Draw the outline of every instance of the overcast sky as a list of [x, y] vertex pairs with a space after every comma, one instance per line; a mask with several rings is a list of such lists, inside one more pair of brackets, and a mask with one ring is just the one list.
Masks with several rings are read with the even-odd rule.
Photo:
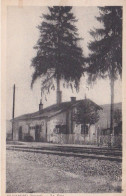
[[[15, 116], [18, 116], [22, 114], [27, 113], [33, 112], [38, 110], [38, 105], [41, 97], [40, 86], [40, 79], [35, 84], [32, 91], [30, 87], [31, 81], [31, 76], [33, 72], [33, 68], [30, 67], [31, 59], [35, 56], [36, 52], [33, 48], [37, 41], [39, 37], [39, 31], [36, 27], [40, 24], [42, 19], [40, 17], [42, 14], [47, 12], [47, 7], [25, 7], [21, 8], [17, 7], [8, 7], [7, 28], [7, 119], [10, 119], [12, 116], [12, 103], [13, 85], [15, 82], [16, 88], [15, 111]], [[62, 97], [63, 101], [71, 100], [70, 99], [71, 96], [75, 96], [79, 99], [83, 99], [86, 92], [87, 98], [91, 99], [98, 104], [103, 104], [110, 103], [110, 89], [109, 80], [100, 80], [92, 87], [86, 84], [86, 77], [81, 79], [80, 92], [77, 94], [76, 92], [72, 93], [71, 89], [63, 90]], [[91, 40], [89, 30], [95, 27], [99, 27], [100, 25], [98, 21], [94, 18], [99, 14], [97, 7], [73, 7], [73, 12], [78, 20], [76, 24], [79, 30], [79, 36], [85, 39], [81, 43], [82, 48], [83, 46], [84, 55], [88, 55], [87, 43]], [[121, 83], [118, 79], [115, 86], [115, 102], [121, 102]], [[44, 107], [56, 103], [56, 94], [57, 93], [53, 92], [47, 97], [47, 101], [43, 98]]]

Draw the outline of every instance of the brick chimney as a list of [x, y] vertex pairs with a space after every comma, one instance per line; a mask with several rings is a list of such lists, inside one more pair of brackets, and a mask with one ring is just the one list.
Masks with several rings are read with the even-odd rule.
[[76, 101], [76, 97], [71, 97], [71, 102], [75, 102]]
[[39, 111], [43, 109], [42, 99], [40, 99], [39, 110]]
[[60, 104], [62, 101], [62, 91], [57, 91], [57, 104]]

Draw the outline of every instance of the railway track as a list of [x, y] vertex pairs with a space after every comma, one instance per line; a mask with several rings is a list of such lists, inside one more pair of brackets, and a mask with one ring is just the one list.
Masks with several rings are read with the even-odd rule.
[[117, 161], [121, 162], [122, 160], [122, 150], [117, 148], [106, 148], [92, 147], [94, 148], [88, 147], [83, 147], [65, 146], [52, 146], [34, 147], [27, 146], [11, 145], [7, 145], [7, 150], [13, 150], [18, 151], [31, 152], [36, 153], [49, 154], [63, 156], [71, 156], [84, 158], [101, 159], [106, 160]]

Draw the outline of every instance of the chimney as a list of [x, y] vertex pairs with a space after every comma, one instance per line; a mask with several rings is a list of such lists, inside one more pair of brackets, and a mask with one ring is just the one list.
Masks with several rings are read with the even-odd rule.
[[62, 101], [62, 91], [57, 91], [57, 104], [60, 104]]
[[39, 110], [39, 111], [43, 109], [42, 99], [40, 99]]
[[76, 101], [76, 97], [71, 97], [71, 102], [75, 102]]

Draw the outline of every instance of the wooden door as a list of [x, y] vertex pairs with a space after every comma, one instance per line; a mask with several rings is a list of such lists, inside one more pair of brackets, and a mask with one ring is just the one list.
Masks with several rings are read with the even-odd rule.
[[35, 130], [35, 140], [36, 142], [40, 141], [40, 126], [38, 125], [36, 125]]

